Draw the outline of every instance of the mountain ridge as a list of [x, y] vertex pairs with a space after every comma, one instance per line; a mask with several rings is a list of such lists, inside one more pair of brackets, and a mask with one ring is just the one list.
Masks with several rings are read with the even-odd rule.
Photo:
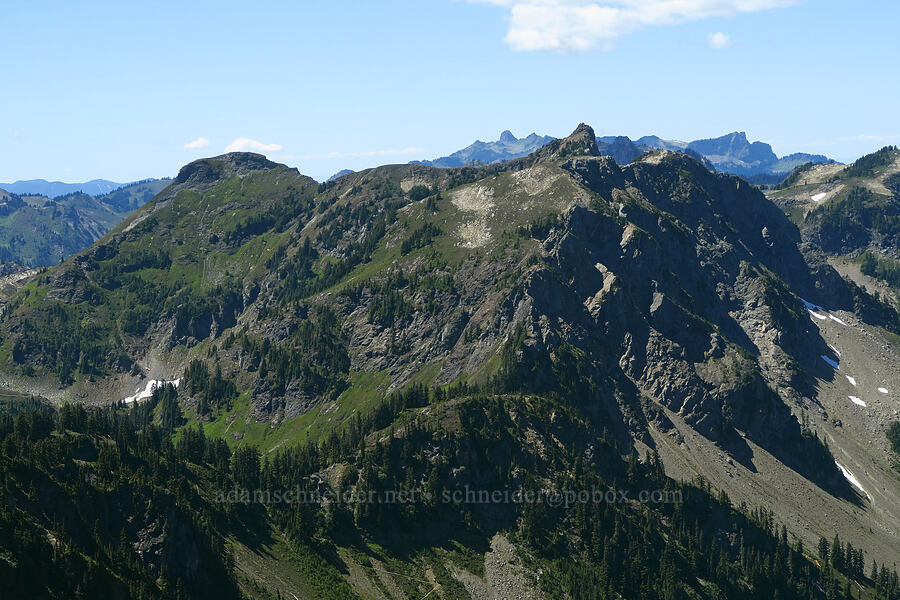
[[[836, 533], [882, 563], [897, 554], [898, 490], [885, 440], [867, 436], [873, 420], [888, 415], [891, 397], [879, 402], [875, 385], [900, 390], [891, 332], [900, 328], [897, 314], [840, 277], [780, 208], [739, 177], [715, 172], [688, 154], [657, 149], [622, 165], [602, 154], [594, 130], [581, 123], [569, 137], [551, 142], [527, 157], [496, 164], [443, 169], [422, 165], [388, 165], [320, 183], [256, 154], [231, 154], [192, 162], [166, 189], [86, 250], [35, 278], [5, 306], [0, 324], [0, 371], [12, 388], [64, 401], [99, 405], [132, 396], [150, 380], [179, 381], [178, 387], [136, 404], [192, 440], [191, 430], [231, 447], [239, 465], [254, 448], [268, 458], [254, 485], [277, 486], [304, 477], [323, 490], [435, 487], [578, 489], [592, 483], [664, 485], [660, 469], [681, 482], [698, 481], [707, 509], [710, 485], [721, 492], [715, 520], [701, 519], [711, 539], [727, 539], [740, 505], [768, 507], [762, 522], [783, 522], [807, 549]], [[580, 527], [577, 515], [530, 507], [445, 510], [423, 505], [401, 510], [362, 505], [347, 513], [273, 506], [267, 516], [293, 539], [318, 539], [330, 553], [340, 530], [387, 543], [377, 526], [438, 536], [423, 548], [448, 547], [444, 534], [412, 526], [416, 514], [428, 523], [444, 514], [452, 531], [465, 531], [490, 548], [513, 542], [541, 565], [551, 583], [561, 576], [543, 551], [594, 577], [615, 563], [594, 544], [614, 533]], [[732, 598], [769, 592], [767, 575], [726, 591]], [[867, 411], [847, 400], [845, 373], [855, 377]], [[588, 523], [628, 523], [625, 513], [611, 512]], [[664, 521], [683, 517], [655, 507], [645, 514]], [[637, 596], [630, 583], [610, 582], [619, 594]], [[740, 555], [740, 543], [724, 542], [732, 559]], [[867, 355], [861, 350], [874, 340], [884, 349]], [[686, 548], [669, 548], [672, 555], [687, 561]], [[655, 549], [673, 533], [663, 525]], [[363, 559], [342, 553], [345, 566]], [[677, 578], [680, 591], [698, 585]], [[824, 527], [823, 512], [839, 515]]]
[[12, 194], [0, 188], [0, 262], [19, 263], [28, 267], [50, 266], [91, 245], [142, 204], [150, 200], [159, 191], [168, 184], [168, 180], [154, 180], [125, 186], [102, 196], [92, 196], [78, 192], [62, 195], [52, 199], [42, 196]]
[[895, 275], [900, 259], [897, 217], [900, 211], [900, 152], [889, 146], [845, 166], [832, 164], [816, 165], [809, 163], [797, 167], [781, 185], [768, 192], [768, 196], [788, 214], [801, 230], [805, 240], [823, 249], [833, 260], [845, 275], [857, 280], [873, 291], [897, 301], [900, 281]]
[[[760, 142], [749, 142], [745, 132], [736, 132], [715, 138], [685, 142], [674, 140], [666, 140], [654, 135], [644, 136], [635, 141], [625, 136], [601, 136], [596, 138], [602, 154], [612, 156], [621, 164], [627, 164], [639, 156], [651, 150], [666, 150], [679, 152], [696, 153], [695, 157], [709, 160], [711, 165], [721, 171], [743, 176], [787, 176], [792, 169], [808, 162], [822, 164], [835, 161], [823, 155], [796, 153], [779, 158], [768, 143]], [[477, 141], [468, 147], [455, 153], [432, 161], [413, 161], [414, 163], [446, 168], [483, 163], [489, 164], [524, 157], [555, 138], [530, 134], [525, 140], [519, 140], [507, 129], [497, 142], [485, 142]], [[527, 145], [521, 143], [529, 139]]]
[[26, 195], [45, 196], [51, 198], [77, 193], [82, 193], [95, 196], [109, 194], [121, 188], [151, 181], [152, 179], [143, 180], [127, 183], [122, 183], [101, 179], [96, 179], [81, 183], [66, 183], [59, 181], [50, 181], [43, 179], [35, 179], [31, 180], [19, 180], [9, 183], [0, 183], [0, 188], [19, 195]]
[[413, 161], [413, 163], [441, 168], [449, 168], [467, 166], [477, 163], [492, 164], [526, 156], [554, 140], [549, 136], [542, 136], [532, 133], [521, 139], [516, 138], [509, 130], [504, 130], [497, 142], [484, 142], [478, 139], [471, 145], [448, 156], [430, 160]]

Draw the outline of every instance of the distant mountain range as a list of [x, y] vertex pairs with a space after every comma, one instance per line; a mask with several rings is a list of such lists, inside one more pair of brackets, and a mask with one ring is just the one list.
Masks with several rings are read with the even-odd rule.
[[647, 144], [636, 143], [626, 136], [604, 136], [597, 139], [597, 145], [602, 156], [611, 156], [619, 165], [628, 164], [643, 155], [654, 150], [666, 150], [680, 152], [693, 157], [711, 170], [715, 170], [715, 166], [703, 155], [689, 148], [682, 142], [663, 140], [654, 136], [650, 136], [640, 139], [649, 140], [658, 140], [657, 144], [652, 146]]
[[550, 136], [541, 136], [533, 133], [522, 139], [517, 138], [509, 131], [502, 132], [498, 141], [494, 142], [484, 142], [479, 140], [467, 147], [448, 156], [439, 158], [432, 161], [412, 161], [416, 164], [420, 164], [442, 168], [450, 168], [478, 164], [492, 164], [527, 156], [556, 139]]
[[19, 180], [12, 183], [0, 183], [0, 187], [10, 193], [21, 195], [37, 195], [52, 198], [79, 192], [95, 196], [107, 194], [132, 183], [120, 183], [101, 179], [97, 179], [81, 183], [67, 183], [56, 181], [51, 182], [43, 179], [35, 179], [33, 180]]
[[110, 193], [96, 196], [80, 192], [71, 193], [53, 198], [46, 195], [19, 194], [0, 188], [0, 263], [16, 263], [31, 267], [52, 265], [88, 247], [117, 225], [129, 214], [147, 202], [172, 181], [167, 179], [146, 181], [117, 188]]
[[350, 174], [356, 172], [350, 169], [342, 169], [327, 179], [325, 183], [330, 182]]
[[[769, 144], [762, 142], [749, 142], [745, 132], [735, 132], [716, 138], [691, 141], [666, 140], [654, 135], [644, 136], [635, 141], [625, 136], [601, 136], [596, 139], [601, 155], [611, 156], [618, 164], [627, 164], [639, 156], [653, 150], [666, 150], [682, 152], [693, 156], [719, 171], [746, 177], [755, 183], [777, 183], [796, 167], [806, 163], [820, 164], [835, 162], [827, 156], [803, 153], [797, 153], [782, 157], [776, 155]], [[477, 141], [471, 145], [448, 156], [429, 161], [412, 161], [417, 164], [446, 168], [478, 164], [492, 164], [526, 156], [556, 139], [549, 136], [540, 136], [534, 133], [522, 139], [517, 138], [508, 130], [502, 133], [499, 140], [494, 142]]]
[[774, 152], [769, 144], [759, 141], [750, 143], [744, 132], [736, 132], [717, 138], [690, 142], [687, 147], [709, 159], [718, 170], [739, 175], [754, 175], [762, 173], [786, 175], [796, 167], [806, 163], [822, 164], [835, 161], [823, 155], [797, 153], [779, 158]]

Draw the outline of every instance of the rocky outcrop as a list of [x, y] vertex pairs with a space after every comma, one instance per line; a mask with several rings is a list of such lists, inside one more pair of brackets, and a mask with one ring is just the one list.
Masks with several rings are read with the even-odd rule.
[[572, 134], [565, 138], [553, 141], [539, 151], [535, 153], [535, 158], [552, 159], [556, 159], [565, 158], [571, 156], [599, 156], [600, 152], [593, 129], [587, 125], [581, 122]]
[[196, 188], [215, 183], [224, 179], [229, 179], [236, 176], [243, 176], [253, 171], [277, 168], [278, 164], [268, 160], [261, 154], [242, 152], [235, 152], [215, 157], [194, 161], [181, 169], [173, 183], [180, 185], [185, 185]]

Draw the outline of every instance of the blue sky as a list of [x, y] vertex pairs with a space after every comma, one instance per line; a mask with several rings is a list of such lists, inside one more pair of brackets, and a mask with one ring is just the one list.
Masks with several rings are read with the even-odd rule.
[[750, 138], [771, 142], [778, 155], [799, 151], [823, 153], [846, 162], [887, 144], [900, 144], [900, 44], [898, 3], [879, 0], [851, 3], [834, 0], [582, 0], [399, 0], [372, 2], [220, 1], [134, 3], [93, 1], [2, 0], [0, 8], [0, 181], [37, 178], [79, 181], [100, 177], [120, 181], [172, 175], [186, 162], [233, 148], [263, 148], [263, 153], [321, 180], [343, 167], [354, 169], [444, 155], [479, 139], [496, 139], [501, 129], [564, 136], [583, 120], [600, 134], [654, 135], [687, 140], [744, 130]]

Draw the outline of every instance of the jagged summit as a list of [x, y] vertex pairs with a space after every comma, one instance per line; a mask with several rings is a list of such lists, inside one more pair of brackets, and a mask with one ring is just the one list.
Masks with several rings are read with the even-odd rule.
[[[663, 139], [655, 135], [644, 136], [634, 140], [622, 135], [605, 135], [595, 139], [600, 155], [613, 157], [619, 165], [625, 165], [651, 150], [667, 150], [689, 154], [710, 169], [750, 178], [754, 184], [776, 182], [794, 168], [808, 162], [816, 164], [835, 162], [826, 156], [801, 153], [796, 153], [778, 158], [769, 144], [762, 142], [750, 142], [745, 131], [736, 131], [717, 138], [695, 140], [691, 142]], [[432, 160], [416, 161], [411, 163], [445, 168], [498, 163], [528, 156], [558, 139], [548, 136], [540, 136], [534, 133], [519, 139], [509, 130], [504, 130], [497, 141], [477, 141], [469, 146], [450, 155]], [[554, 151], [548, 151], [534, 158], [551, 156]]]
[[593, 128], [584, 123], [580, 123], [573, 133], [565, 138], [552, 142], [540, 150], [537, 155], [542, 158], [562, 158], [570, 156], [600, 156], [600, 151], [597, 145], [596, 137]]
[[199, 159], [190, 163], [182, 168], [174, 181], [177, 184], [197, 184], [212, 183], [221, 179], [245, 175], [250, 172], [275, 168], [281, 165], [267, 159], [264, 155], [246, 152], [234, 152], [214, 157]]
[[501, 133], [499, 140], [502, 143], [507, 143], [505, 144], [513, 143], [519, 140], [508, 130], [506, 130]]
[[773, 151], [770, 145], [763, 142], [749, 142], [745, 132], [735, 132], [718, 138], [691, 142], [689, 147], [716, 162], [714, 158], [721, 157], [720, 162], [728, 161], [750, 165], [774, 164], [779, 159]]
[[596, 155], [596, 136], [592, 127], [584, 123], [580, 123], [573, 132], [573, 133], [563, 140], [564, 145], [577, 147], [585, 149], [587, 154]]

